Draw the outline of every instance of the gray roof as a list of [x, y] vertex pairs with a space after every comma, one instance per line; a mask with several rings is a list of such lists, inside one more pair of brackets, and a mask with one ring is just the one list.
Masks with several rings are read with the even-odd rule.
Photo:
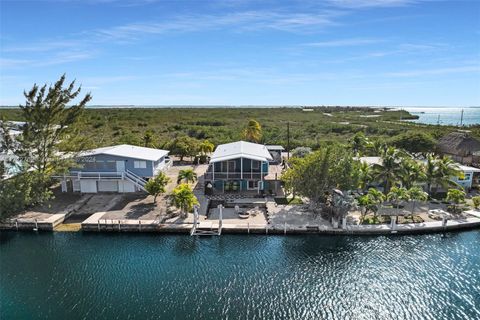
[[86, 151], [80, 153], [80, 156], [90, 156], [102, 154], [130, 158], [143, 160], [156, 161], [165, 156], [170, 152], [165, 150], [150, 148], [129, 145], [123, 144], [125, 145], [119, 145], [113, 146], [94, 149]]

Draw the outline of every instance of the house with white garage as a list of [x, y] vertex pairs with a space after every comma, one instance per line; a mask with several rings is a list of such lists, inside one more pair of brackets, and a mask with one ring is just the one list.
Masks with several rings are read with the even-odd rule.
[[154, 177], [171, 165], [171, 161], [168, 157], [169, 151], [123, 144], [114, 146], [99, 148], [82, 152], [76, 156], [76, 161], [78, 164], [78, 168], [72, 168], [68, 174], [58, 177], [62, 179], [62, 191], [66, 192], [69, 191], [85, 193], [110, 192], [128, 192], [145, 191], [144, 185], [150, 178]]

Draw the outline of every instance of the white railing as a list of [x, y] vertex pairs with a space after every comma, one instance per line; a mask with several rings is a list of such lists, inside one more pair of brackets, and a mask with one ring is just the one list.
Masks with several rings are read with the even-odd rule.
[[133, 183], [142, 190], [146, 192], [145, 185], [147, 181], [143, 179], [143, 178], [128, 170], [126, 170], [125, 174], [124, 172], [124, 177], [128, 180]]
[[55, 176], [53, 177], [62, 179], [69, 178], [81, 180], [83, 179], [106, 180], [127, 180], [135, 184], [139, 188], [144, 191], [146, 191], [145, 188], [146, 180], [134, 173], [128, 170], [122, 172], [92, 172], [72, 171], [68, 174]]
[[160, 172], [168, 170], [173, 164], [173, 160], [171, 159], [167, 160], [169, 161], [160, 164], [155, 168], [154, 169], [153, 175], [155, 176], [159, 174]]
[[101, 180], [99, 179], [106, 180], [104, 179], [117, 180], [122, 180], [123, 178], [123, 172], [91, 172], [73, 171], [67, 176], [72, 177], [76, 177], [80, 180], [81, 179], [96, 179]]
[[148, 181], [146, 180], [133, 172], [129, 170], [126, 170], [125, 173], [126, 175], [134, 178], [140, 182], [142, 182], [144, 184]]

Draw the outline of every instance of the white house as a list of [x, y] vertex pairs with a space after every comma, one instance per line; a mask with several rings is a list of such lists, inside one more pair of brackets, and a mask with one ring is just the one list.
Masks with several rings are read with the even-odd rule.
[[[463, 165], [456, 163], [459, 170], [463, 172], [463, 178], [457, 177], [452, 177], [451, 180], [457, 183], [464, 188], [468, 190], [475, 186], [480, 186], [480, 169], [468, 166]], [[373, 156], [375, 157], [360, 157], [359, 160], [368, 164], [372, 166], [376, 164], [381, 166], [382, 162], [381, 157]]]
[[480, 186], [480, 169], [474, 167], [458, 164], [459, 169], [463, 172], [463, 177], [459, 178], [460, 177], [454, 177], [452, 180], [460, 185], [467, 190], [472, 188], [474, 186]]
[[213, 192], [238, 192], [250, 190], [264, 190], [268, 187], [265, 181], [265, 177], [269, 172], [269, 162], [273, 159], [266, 146], [259, 144], [241, 141], [218, 145], [211, 157], [208, 169], [205, 175], [205, 181], [207, 185], [213, 187]]
[[78, 168], [72, 168], [68, 175], [62, 176], [62, 191], [70, 190], [85, 193], [108, 192], [132, 192], [143, 190], [147, 180], [157, 175], [171, 164], [170, 160], [167, 156], [170, 151], [123, 144], [114, 146], [99, 148], [82, 152], [77, 156], [76, 161], [79, 165]]

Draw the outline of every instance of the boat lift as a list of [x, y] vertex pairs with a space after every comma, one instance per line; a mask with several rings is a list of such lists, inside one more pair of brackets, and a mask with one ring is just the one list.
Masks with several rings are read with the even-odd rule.
[[220, 236], [222, 231], [223, 210], [224, 206], [220, 204], [217, 208], [219, 209], [219, 218], [218, 225], [214, 226], [213, 222], [208, 221], [208, 222], [202, 221], [204, 222], [199, 222], [198, 206], [194, 206], [194, 220], [192, 228], [190, 233], [192, 237], [195, 235], [202, 236]]

